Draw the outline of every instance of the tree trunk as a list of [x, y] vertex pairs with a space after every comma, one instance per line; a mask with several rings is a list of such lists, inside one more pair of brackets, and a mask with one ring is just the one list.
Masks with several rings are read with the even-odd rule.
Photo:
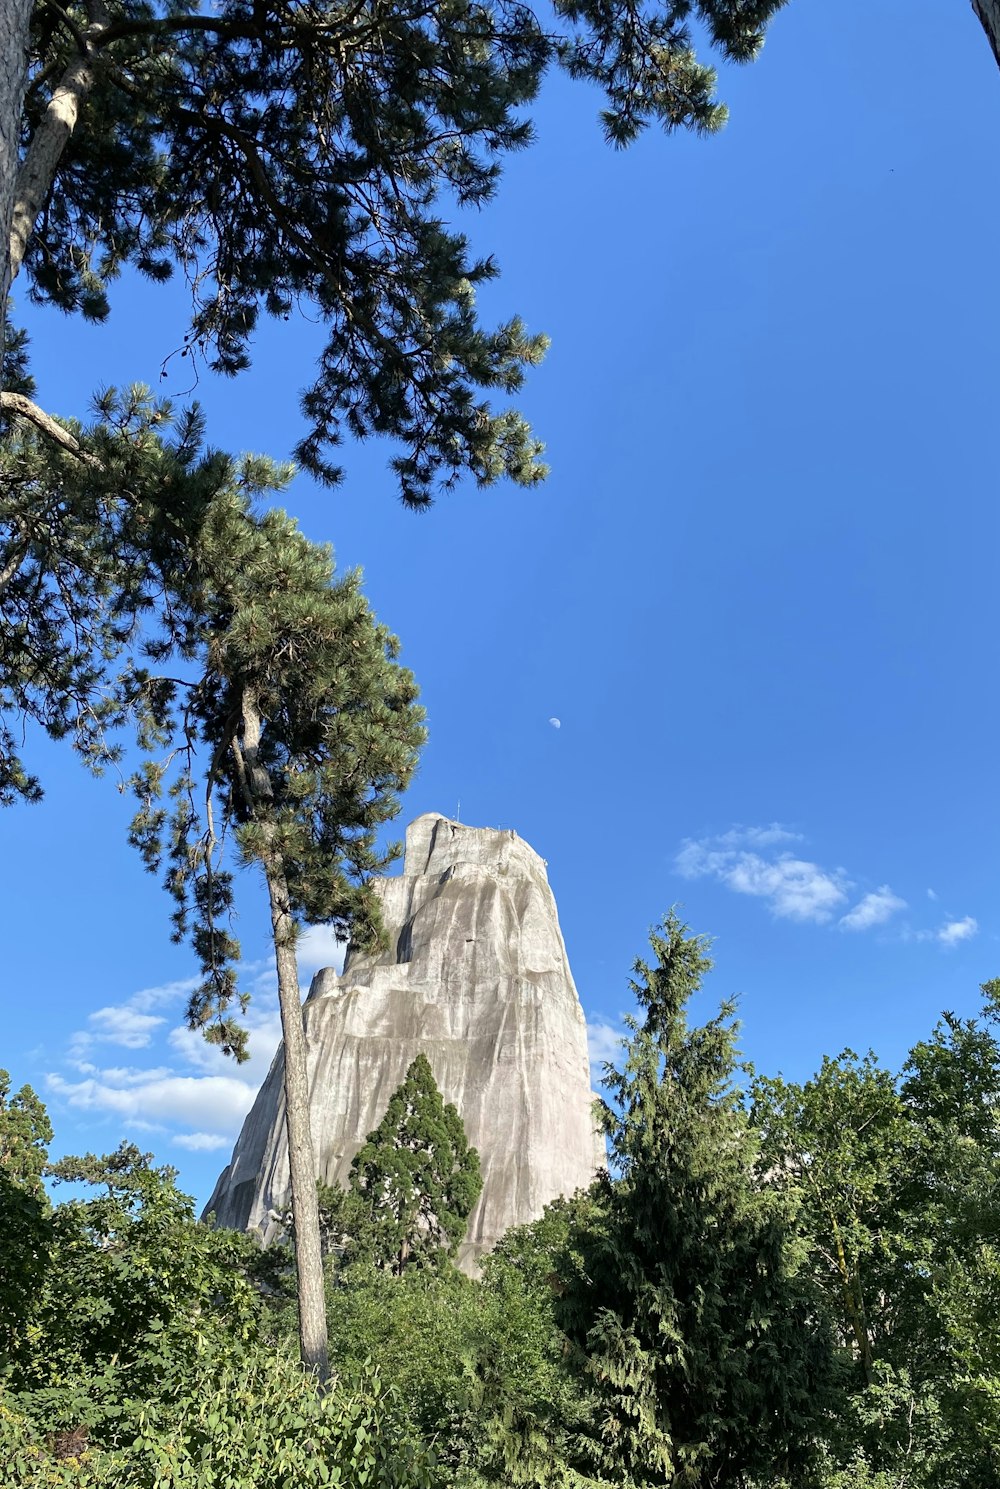
[[5, 329], [6, 303], [14, 275], [9, 249], [19, 162], [20, 134], [26, 77], [28, 43], [33, 0], [5, 0], [0, 7], [0, 347]]
[[30, 24], [34, 0], [4, 0], [0, 20], [0, 244], [4, 253], [0, 280], [0, 346], [4, 333], [7, 296], [19, 271], [36, 220], [49, 193], [60, 158], [78, 122], [80, 111], [92, 88], [95, 78], [92, 45], [110, 22], [103, 0], [88, 0], [88, 25], [85, 38], [86, 51], [72, 56], [34, 132], [22, 163], [19, 154]]
[[268, 773], [258, 760], [262, 720], [250, 690], [244, 693], [242, 711], [242, 739], [232, 741], [238, 773], [252, 815], [263, 830], [266, 844], [263, 863], [269, 895], [278, 980], [280, 1017], [284, 1044], [284, 1080], [286, 1135], [288, 1145], [297, 1278], [300, 1351], [303, 1362], [324, 1382], [329, 1378], [328, 1338], [315, 1157], [311, 1135], [307, 1059], [295, 948], [296, 930], [281, 852], [273, 848], [274, 828], [268, 821], [273, 794]]
[[980, 22], [987, 36], [995, 59], [1000, 67], [1000, 0], [972, 0], [972, 7]]
[[80, 112], [95, 82], [94, 54], [92, 48], [110, 21], [102, 0], [88, 0], [87, 50], [72, 57], [50, 99], [47, 108], [34, 133], [17, 177], [9, 239], [12, 278], [16, 277], [37, 218], [47, 198], [62, 154], [77, 125]]
[[278, 977], [279, 1002], [284, 1048], [284, 1085], [298, 1292], [298, 1308], [301, 1358], [325, 1382], [329, 1376], [328, 1341], [316, 1169], [310, 1122], [307, 1056], [295, 948], [295, 924], [291, 913], [286, 879], [279, 864], [265, 863]]

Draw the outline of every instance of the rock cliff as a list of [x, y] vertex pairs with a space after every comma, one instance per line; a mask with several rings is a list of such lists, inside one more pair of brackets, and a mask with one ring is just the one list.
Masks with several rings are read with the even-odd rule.
[[[446, 1101], [455, 1103], [482, 1161], [484, 1184], [460, 1259], [467, 1268], [510, 1227], [536, 1218], [549, 1200], [589, 1183], [604, 1154], [593, 1122], [584, 1018], [570, 971], [543, 860], [512, 831], [477, 829], [428, 813], [408, 827], [403, 875], [378, 882], [390, 950], [377, 958], [349, 949], [344, 971], [323, 970], [314, 978], [303, 1012], [309, 1058], [313, 1139], [320, 1175], [330, 1182], [346, 1183], [352, 1158], [365, 1137], [378, 1123], [414, 1056], [423, 1051]], [[280, 1047], [207, 1208], [221, 1225], [256, 1231], [267, 1242], [275, 1232], [274, 1213], [286, 1204], [289, 1182], [284, 1125], [283, 1052]]]

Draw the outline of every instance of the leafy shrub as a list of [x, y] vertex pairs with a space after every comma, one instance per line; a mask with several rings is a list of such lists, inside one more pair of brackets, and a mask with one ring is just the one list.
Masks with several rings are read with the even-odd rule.
[[377, 1370], [367, 1365], [353, 1380], [342, 1380], [324, 1394], [290, 1357], [256, 1349], [240, 1360], [188, 1368], [174, 1392], [162, 1400], [125, 1402], [113, 1433], [104, 1422], [105, 1445], [91, 1445], [86, 1428], [47, 1433], [19, 1409], [14, 1396], [0, 1397], [0, 1460], [5, 1464], [4, 1489], [63, 1489], [314, 1489], [424, 1489], [431, 1484], [432, 1460], [408, 1429], [395, 1393], [384, 1385]]

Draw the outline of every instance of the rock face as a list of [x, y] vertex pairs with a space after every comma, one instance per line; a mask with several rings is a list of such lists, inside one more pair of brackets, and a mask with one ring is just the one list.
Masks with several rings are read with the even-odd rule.
[[[511, 1226], [535, 1219], [550, 1200], [589, 1183], [605, 1156], [594, 1126], [584, 1018], [570, 971], [543, 860], [512, 831], [477, 829], [428, 813], [408, 827], [403, 875], [379, 881], [390, 950], [377, 958], [349, 950], [343, 975], [327, 968], [315, 976], [303, 1012], [309, 1059], [312, 1129], [319, 1173], [327, 1182], [347, 1183], [352, 1157], [381, 1117], [417, 1052], [426, 1054], [445, 1100], [455, 1104], [483, 1164], [484, 1188], [471, 1218], [460, 1261], [468, 1269]], [[287, 1204], [289, 1173], [284, 1127], [283, 1051], [280, 1047], [208, 1206], [220, 1225], [256, 1231], [266, 1243], [277, 1231], [273, 1213]]]

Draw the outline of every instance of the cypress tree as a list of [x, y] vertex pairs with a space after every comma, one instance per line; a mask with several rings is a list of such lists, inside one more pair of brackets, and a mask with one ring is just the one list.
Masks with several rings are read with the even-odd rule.
[[390, 1099], [385, 1115], [354, 1158], [349, 1186], [362, 1202], [357, 1208], [363, 1245], [377, 1264], [398, 1275], [408, 1264], [430, 1265], [442, 1255], [453, 1257], [465, 1233], [468, 1217], [483, 1187], [478, 1152], [469, 1146], [460, 1115], [454, 1105], [444, 1103], [426, 1056], [420, 1053], [408, 1068], [404, 1081]]
[[756, 1147], [736, 1082], [740, 1070], [731, 1002], [701, 1027], [690, 1027], [685, 1008], [711, 966], [706, 944], [671, 913], [651, 934], [652, 961], [637, 960], [631, 986], [643, 1016], [626, 1020], [630, 1033], [622, 1069], [606, 1068], [610, 1100], [602, 1105], [612, 1164], [599, 1185], [600, 1215], [573, 1239], [580, 1261], [568, 1279], [562, 1309], [567, 1331], [594, 1383], [602, 1426], [591, 1445], [597, 1471], [612, 1481], [648, 1485], [742, 1486], [752, 1478], [797, 1477], [810, 1456], [826, 1354], [825, 1340], [810, 1320], [806, 1292], [797, 1285], [788, 1214], [779, 1199], [759, 1183], [755, 1170]]

